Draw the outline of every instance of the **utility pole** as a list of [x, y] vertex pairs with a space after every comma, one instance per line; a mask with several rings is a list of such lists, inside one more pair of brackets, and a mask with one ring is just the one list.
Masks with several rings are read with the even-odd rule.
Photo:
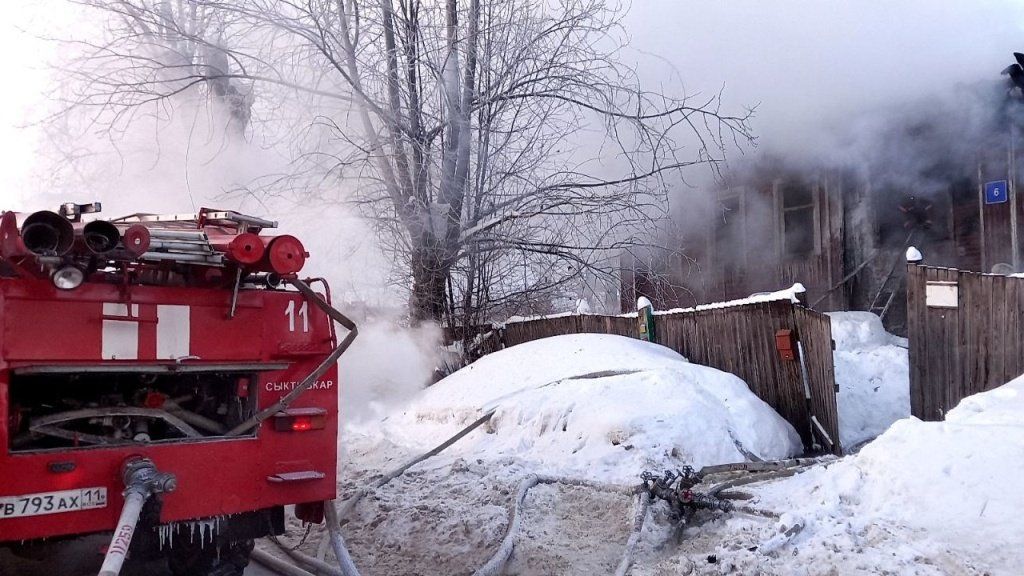
[[984, 218], [985, 212], [985, 200], [984, 183], [982, 169], [982, 160], [979, 154], [977, 157], [977, 176], [978, 198], [979, 220], [980, 256], [980, 271], [984, 273], [987, 269], [986, 264], [985, 220]]
[[1020, 261], [1018, 241], [1018, 213], [1016, 191], [1015, 149], [1016, 133], [1016, 125], [1011, 116], [1010, 125], [1010, 143], [1008, 153], [1008, 181], [1007, 185], [1010, 207], [1010, 215], [1012, 262], [1014, 272], [1020, 272]]

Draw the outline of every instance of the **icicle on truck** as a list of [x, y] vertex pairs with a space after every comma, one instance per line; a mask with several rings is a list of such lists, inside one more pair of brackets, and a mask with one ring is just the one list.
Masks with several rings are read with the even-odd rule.
[[[181, 216], [135, 215], [113, 220], [87, 219], [100, 205], [65, 204], [57, 212], [3, 213], [0, 222], [0, 543], [19, 556], [47, 556], [52, 548], [87, 534], [109, 533], [101, 575], [117, 574], [129, 551], [133, 559], [165, 555], [174, 575], [241, 575], [256, 538], [284, 532], [284, 505], [295, 504], [295, 515], [304, 521], [322, 522], [324, 503], [336, 497], [337, 359], [356, 335], [354, 324], [330, 306], [330, 289], [322, 279], [302, 281], [297, 278], [308, 254], [295, 236], [262, 234], [277, 223], [229, 211], [201, 210], [198, 214]], [[339, 344], [334, 321], [348, 330]]]

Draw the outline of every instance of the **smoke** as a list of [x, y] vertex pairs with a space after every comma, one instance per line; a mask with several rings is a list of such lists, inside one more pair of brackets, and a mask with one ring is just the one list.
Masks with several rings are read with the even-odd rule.
[[343, 421], [350, 422], [379, 418], [392, 409], [403, 404], [428, 385], [437, 366], [437, 358], [441, 334], [437, 326], [426, 324], [413, 328], [402, 328], [397, 323], [384, 320], [376, 320], [360, 326], [359, 336], [339, 363], [341, 388], [340, 409]]
[[[638, 74], [653, 89], [693, 95], [696, 103], [723, 90], [723, 111], [758, 106], [754, 126], [760, 142], [756, 151], [730, 150], [730, 169], [739, 170], [765, 157], [782, 157], [789, 164], [866, 166], [893, 179], [893, 185], [929, 188], [927, 173], [935, 158], [955, 159], [984, 137], [991, 110], [1002, 96], [998, 74], [1021, 43], [1024, 4], [1007, 1], [937, 3], [924, 0], [878, 3], [646, 0], [634, 3], [623, 24], [633, 43]], [[344, 198], [344, 183], [328, 183], [332, 188], [315, 197], [276, 197], [240, 192], [265, 177], [286, 171], [293, 151], [281, 144], [230, 139], [205, 101], [179, 105], [172, 113], [137, 120], [128, 132], [111, 135], [84, 124], [49, 133], [46, 148], [30, 162], [25, 160], [28, 138], [5, 136], [6, 183], [33, 163], [32, 178], [17, 178], [20, 187], [4, 189], [5, 208], [48, 209], [63, 201], [102, 201], [108, 217], [132, 212], [192, 212], [203, 205], [233, 209], [281, 220], [281, 231], [301, 237], [312, 254], [306, 272], [327, 277], [334, 287], [336, 303], [394, 309], [404, 306], [405, 292], [391, 285], [398, 274], [395, 263], [383, 255], [368, 224], [338, 203], [324, 204], [319, 197]], [[365, 411], [427, 381], [435, 363], [436, 334], [426, 330], [399, 332], [393, 318], [361, 327], [360, 344], [346, 358], [351, 400]], [[709, 206], [706, 211], [688, 210], [684, 200], [695, 190], [680, 182], [681, 207], [694, 220], [729, 217], [728, 207]], [[6, 126], [25, 109], [4, 106]], [[60, 26], [78, 28], [78, 17], [69, 15]], [[930, 130], [925, 138], [909, 129], [916, 125]], [[708, 183], [690, 173], [691, 185], [701, 187]], [[27, 51], [8, 46], [7, 53], [38, 53]], [[43, 88], [31, 92], [37, 100]], [[7, 153], [20, 146], [22, 154]]]
[[[631, 36], [639, 76], [654, 88], [687, 93], [696, 105], [721, 92], [725, 112], [756, 106], [752, 126], [758, 142], [755, 148], [729, 148], [720, 175], [710, 171], [685, 173], [671, 193], [675, 231], [664, 241], [682, 249], [680, 270], [674, 274], [699, 293], [703, 286], [699, 263], [716, 262], [727, 272], [757, 269], [753, 254], [763, 250], [776, 217], [767, 195], [745, 194], [741, 210], [730, 204], [729, 187], [765, 187], [782, 178], [810, 181], [823, 174], [842, 174], [844, 190], [868, 190], [876, 212], [898, 220], [897, 204], [909, 196], [932, 198], [937, 213], [947, 208], [951, 191], [978, 177], [979, 160], [984, 160], [983, 179], [1005, 178], [1005, 159], [979, 158], [979, 152], [997, 150], [1007, 145], [1007, 122], [1024, 117], [1008, 100], [1007, 80], [999, 72], [1013, 61], [1013, 51], [1024, 51], [1024, 3], [1008, 0], [972, 2], [939, 2], [908, 0], [893, 2], [729, 1], [699, 0], [634, 2], [624, 25]], [[867, 211], [867, 202], [850, 206], [851, 214]], [[722, 294], [697, 294], [696, 300], [717, 299]], [[717, 242], [708, 242], [709, 221]]]
[[[851, 127], [866, 118], [900, 119], [908, 103], [954, 97], [958, 90], [983, 82], [996, 83], [1001, 69], [1012, 61], [1011, 52], [1024, 50], [1024, 4], [1011, 0], [967, 2], [908, 0], [893, 2], [838, 2], [733, 0], [729, 2], [649, 0], [634, 2], [626, 26], [638, 51], [637, 63], [646, 81], [686, 90], [690, 94], [713, 94], [724, 88], [725, 107], [758, 106], [754, 126], [761, 154], [830, 161], [851, 153], [851, 136], [861, 137], [865, 149], [878, 141], [879, 133], [851, 132]], [[748, 158], [734, 153], [731, 164], [748, 162]]]

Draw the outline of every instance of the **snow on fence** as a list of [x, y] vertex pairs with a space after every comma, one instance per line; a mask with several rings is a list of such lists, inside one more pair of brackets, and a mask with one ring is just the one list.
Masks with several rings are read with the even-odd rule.
[[1001, 386], [1024, 372], [1024, 279], [1013, 277], [926, 266], [910, 263], [907, 280], [911, 413], [922, 420], [940, 420], [965, 397]]
[[[832, 444], [832, 452], [840, 453], [837, 409], [830, 320], [827, 316], [784, 299], [719, 308], [677, 311], [656, 314], [654, 341], [677, 351], [695, 363], [709, 366], [737, 375], [748, 383], [752, 391], [792, 424], [807, 446]], [[547, 317], [508, 322], [504, 326], [491, 328], [486, 352], [556, 335], [580, 333], [599, 333], [638, 337], [636, 315], [608, 316], [584, 314]], [[776, 333], [780, 330], [791, 330], [801, 344], [806, 375], [806, 388], [800, 360], [783, 360], [776, 346]], [[820, 429], [812, 433], [812, 426]]]

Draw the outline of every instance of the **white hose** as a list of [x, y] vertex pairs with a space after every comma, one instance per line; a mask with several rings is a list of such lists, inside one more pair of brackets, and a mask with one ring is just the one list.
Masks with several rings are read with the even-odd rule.
[[[325, 518], [328, 530], [328, 539], [339, 561], [340, 569], [327, 563], [323, 560], [300, 552], [286, 546], [274, 537], [269, 538], [277, 547], [293, 561], [300, 565], [303, 572], [308, 570], [329, 576], [360, 576], [359, 572], [351, 558], [340, 531], [340, 526], [334, 501], [326, 501], [325, 506]], [[281, 558], [271, 557], [278, 562], [284, 562]], [[266, 556], [266, 552], [261, 553]]]
[[632, 564], [635, 551], [639, 541], [650, 503], [650, 495], [646, 492], [641, 492], [637, 497], [634, 509], [635, 510], [633, 523], [631, 533], [626, 545], [626, 549], [620, 562], [615, 572], [615, 576], [626, 576]]
[[146, 490], [129, 490], [125, 495], [125, 501], [122, 511], [99, 573], [99, 576], [114, 576], [118, 575], [127, 556], [138, 520], [143, 506], [150, 493]]
[[294, 561], [305, 570], [310, 570], [321, 576], [344, 576], [340, 569], [327, 563], [326, 561], [320, 560], [287, 546], [271, 535], [270, 539], [277, 549]]
[[337, 512], [334, 501], [329, 501], [325, 503], [325, 517], [332, 547], [340, 566], [343, 576], [361, 576], [353, 561], [348, 551], [341, 533], [340, 525]]
[[[451, 437], [432, 449], [414, 458], [386, 474], [366, 487], [360, 488], [342, 504], [341, 513], [336, 509], [333, 501], [326, 503], [325, 508], [328, 533], [327, 537], [321, 540], [316, 557], [311, 560], [322, 561], [326, 556], [327, 543], [334, 549], [344, 572], [348, 565], [346, 576], [357, 576], [359, 573], [349, 555], [340, 532], [340, 525], [339, 518], [348, 516], [364, 496], [398, 478], [415, 465], [437, 455], [467, 435], [472, 431], [490, 420], [497, 408], [488, 411]], [[345, 559], [338, 555], [339, 548], [344, 551]]]
[[510, 511], [510, 520], [504, 537], [499, 547], [488, 561], [474, 572], [472, 576], [496, 576], [501, 572], [512, 553], [519, 530], [521, 521], [520, 507], [524, 501], [529, 490], [540, 482], [540, 477], [531, 474], [520, 483]]
[[276, 572], [285, 576], [314, 576], [313, 574], [288, 562], [260, 549], [254, 549], [251, 555], [252, 559], [264, 566]]
[[520, 509], [530, 489], [539, 484], [560, 484], [569, 486], [590, 488], [598, 490], [630, 494], [635, 493], [637, 489], [633, 487], [601, 483], [582, 479], [535, 475], [529, 475], [520, 482], [515, 498], [510, 507], [509, 524], [504, 537], [499, 547], [487, 562], [473, 573], [473, 576], [499, 576], [513, 552], [521, 525], [521, 514]]

